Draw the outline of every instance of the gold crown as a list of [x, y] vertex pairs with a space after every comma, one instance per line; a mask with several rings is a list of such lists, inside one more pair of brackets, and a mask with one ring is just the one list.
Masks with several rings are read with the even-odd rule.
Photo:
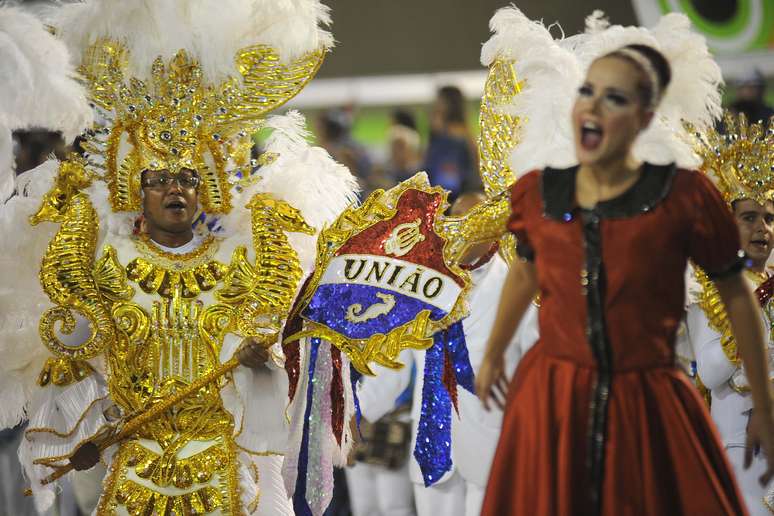
[[749, 125], [742, 113], [736, 117], [726, 112], [722, 131], [714, 129], [701, 133], [697, 132], [693, 126], [686, 124], [686, 128], [694, 135], [694, 150], [703, 160], [702, 170], [713, 177], [716, 185], [729, 204], [742, 199], [751, 199], [761, 204], [774, 199], [774, 166], [771, 161], [774, 154], [774, 117], [768, 121], [768, 130], [764, 121]]
[[142, 171], [167, 169], [175, 173], [183, 168], [195, 169], [203, 179], [199, 194], [202, 210], [213, 214], [230, 212], [230, 174], [242, 171], [241, 167], [249, 163], [252, 133], [258, 128], [263, 115], [294, 97], [316, 73], [324, 57], [324, 50], [312, 52], [287, 65], [280, 64], [278, 55], [271, 47], [260, 45], [241, 49], [234, 58], [241, 78], [231, 78], [216, 85], [204, 84], [200, 64], [181, 49], [166, 65], [160, 57], [153, 63], [150, 82], [126, 76], [129, 53], [122, 43], [102, 38], [86, 49], [79, 71], [87, 81], [89, 98], [97, 109], [99, 122], [87, 134], [84, 149], [88, 154], [88, 162], [107, 182], [113, 211], [139, 211], [141, 207], [140, 175]]

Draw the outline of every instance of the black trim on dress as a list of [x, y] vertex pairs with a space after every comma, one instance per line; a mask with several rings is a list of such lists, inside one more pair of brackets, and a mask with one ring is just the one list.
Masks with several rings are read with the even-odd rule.
[[[617, 197], [599, 202], [593, 209], [601, 218], [628, 218], [651, 210], [668, 195], [677, 169], [674, 163], [667, 165], [656, 165], [645, 162], [640, 176], [630, 188]], [[544, 216], [551, 219], [569, 222], [579, 208], [575, 199], [576, 187], [576, 178], [579, 167], [575, 166], [563, 169], [545, 168], [541, 176], [541, 185], [544, 208]]]
[[582, 210], [581, 217], [583, 228], [586, 262], [586, 267], [580, 274], [587, 302], [587, 335], [597, 366], [597, 375], [592, 390], [591, 403], [589, 411], [587, 467], [590, 475], [590, 502], [593, 515], [601, 514], [602, 489], [604, 476], [605, 448], [607, 437], [607, 419], [612, 379], [612, 349], [606, 332], [605, 309], [606, 277], [602, 254], [602, 247], [600, 227], [601, 217], [595, 210]]

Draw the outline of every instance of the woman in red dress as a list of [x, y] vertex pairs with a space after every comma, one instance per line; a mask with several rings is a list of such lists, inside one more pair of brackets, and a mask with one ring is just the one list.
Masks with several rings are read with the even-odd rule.
[[[635, 162], [630, 151], [639, 133], [647, 127], [671, 75], [668, 63], [658, 51], [643, 45], [629, 45], [594, 61], [578, 94], [572, 113], [578, 166], [563, 170], [549, 168], [528, 174], [513, 185], [510, 230], [518, 237], [521, 260], [513, 264], [503, 292], [496, 322], [475, 387], [486, 406], [492, 402], [505, 408], [503, 428], [482, 511], [487, 516], [520, 515], [735, 515], [747, 513], [713, 425], [696, 389], [675, 365], [674, 340], [684, 307], [684, 272], [689, 258], [713, 275], [727, 308], [753, 389], [754, 409], [749, 434], [751, 449], [760, 447], [771, 463], [774, 458], [774, 419], [767, 378], [762, 331], [752, 295], [739, 273], [743, 265], [736, 226], [721, 197], [709, 180], [698, 172]], [[503, 371], [503, 352], [524, 311], [539, 291], [541, 297], [539, 342], [525, 355], [510, 386]], [[770, 467], [761, 482], [772, 478]]]

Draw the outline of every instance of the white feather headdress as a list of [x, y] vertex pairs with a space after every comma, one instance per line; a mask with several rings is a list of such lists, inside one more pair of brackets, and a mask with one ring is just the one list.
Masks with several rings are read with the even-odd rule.
[[[182, 50], [201, 75], [201, 86], [219, 94], [221, 99], [206, 104], [212, 112], [205, 113], [200, 128], [204, 141], [219, 140], [221, 149], [200, 156], [213, 179], [204, 178], [204, 186], [219, 185], [213, 190], [223, 202], [206, 204], [214, 197], [211, 191], [201, 197], [204, 208], [211, 213], [227, 214], [232, 207], [231, 196], [240, 197], [240, 192], [229, 188], [225, 179], [230, 175], [245, 175], [244, 156], [231, 160], [230, 148], [249, 148], [249, 133], [254, 131], [265, 113], [295, 95], [316, 72], [323, 55], [333, 44], [333, 37], [324, 27], [330, 23], [329, 9], [318, 0], [169, 0], [86, 0], [61, 6], [47, 12], [47, 19], [70, 48], [88, 63], [83, 69], [87, 79], [95, 84], [102, 80], [103, 66], [110, 70], [121, 68], [121, 77], [113, 77], [91, 90], [99, 113], [97, 127], [109, 128], [130, 109], [143, 120], [152, 107], [179, 100], [155, 95], [152, 84], [168, 77], [153, 72], [155, 65], [171, 63]], [[142, 161], [143, 150], [132, 146], [123, 138], [111, 149], [105, 130], [94, 132], [85, 146], [89, 154], [89, 164], [99, 171], [109, 163], [117, 163], [105, 170], [108, 185], [135, 184], [138, 179], [125, 176], [120, 163]], [[130, 221], [139, 207], [137, 196], [117, 199], [118, 185], [108, 193], [103, 182], [96, 182], [89, 191], [101, 220], [106, 221], [109, 233], [125, 233], [132, 230]], [[124, 105], [123, 94], [119, 97], [120, 84], [131, 84], [136, 78], [145, 84], [144, 89]], [[111, 51], [100, 53], [95, 67], [95, 49], [100, 52], [105, 41], [124, 54], [111, 63]], [[281, 72], [273, 65], [275, 59], [287, 66], [289, 71]], [[271, 55], [251, 50], [260, 46], [271, 49]], [[236, 79], [228, 93], [217, 93]], [[169, 150], [177, 155], [175, 146], [174, 136]], [[181, 127], [179, 121], [170, 121], [171, 126]], [[99, 98], [105, 90], [112, 92], [104, 98]], [[186, 127], [190, 135], [198, 130]], [[187, 111], [171, 108], [180, 114]], [[245, 51], [252, 54], [245, 60]]]
[[516, 75], [522, 82], [520, 92], [514, 95], [510, 104], [500, 108], [506, 112], [521, 119], [518, 138], [509, 159], [510, 169], [518, 176], [533, 169], [546, 166], [565, 167], [576, 164], [570, 115], [576, 92], [591, 61], [623, 46], [636, 43], [652, 46], [664, 54], [672, 67], [672, 79], [650, 127], [639, 137], [633, 150], [637, 158], [655, 163], [677, 162], [679, 166], [692, 167], [700, 164], [686, 139], [679, 136], [685, 133], [680, 120], [688, 120], [700, 128], [709, 126], [721, 113], [719, 88], [722, 83], [721, 71], [709, 53], [704, 38], [690, 31], [689, 19], [681, 14], [668, 14], [653, 28], [610, 26], [599, 11], [588, 17], [586, 32], [575, 36], [555, 39], [542, 23], [530, 20], [516, 7], [507, 7], [498, 11], [489, 24], [494, 34], [482, 49], [481, 62], [487, 67], [500, 58], [512, 60]]
[[261, 44], [273, 47], [278, 52], [282, 62], [287, 63], [307, 53], [320, 49], [330, 49], [333, 45], [333, 36], [323, 27], [330, 23], [329, 8], [316, 0], [191, 0], [86, 0], [63, 5], [47, 13], [47, 19], [74, 54], [79, 53], [100, 38], [116, 39], [132, 50], [132, 58], [129, 64], [130, 75], [144, 80], [148, 78], [154, 60], [160, 56], [166, 61], [182, 49], [199, 61], [206, 82], [217, 83], [229, 77], [238, 76], [234, 60], [237, 51], [250, 45]]

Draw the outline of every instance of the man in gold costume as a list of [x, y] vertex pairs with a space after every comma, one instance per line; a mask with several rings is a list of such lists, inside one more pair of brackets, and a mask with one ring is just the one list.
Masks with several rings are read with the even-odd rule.
[[[746, 448], [747, 426], [753, 409], [749, 384], [739, 356], [727, 314], [717, 290], [703, 271], [696, 269], [695, 277], [701, 287], [694, 302], [688, 307], [685, 328], [678, 350], [681, 361], [692, 364], [691, 370], [701, 388], [706, 389], [710, 408], [749, 511], [751, 515], [764, 516], [774, 513], [774, 488], [764, 489], [758, 480], [765, 470], [766, 461], [759, 451]], [[761, 308], [761, 318], [768, 331], [768, 355], [771, 367], [774, 363], [774, 308], [771, 301], [774, 285], [768, 263], [774, 244], [774, 176], [771, 169], [771, 161], [774, 148], [774, 133], [765, 130], [764, 122], [749, 125], [742, 117], [738, 119], [728, 115], [725, 121], [727, 134], [707, 133], [698, 141], [697, 150], [704, 159], [704, 169], [713, 179], [733, 211], [739, 230], [742, 247], [747, 257], [746, 277], [755, 289]], [[748, 459], [751, 463], [749, 470], [743, 466]]]
[[[307, 145], [301, 115], [265, 116], [299, 92], [317, 71], [332, 37], [317, 25], [327, 22], [327, 9], [316, 0], [269, 2], [252, 0], [147, 2], [103, 0], [61, 6], [51, 23], [81, 62], [79, 68], [98, 119], [83, 143], [84, 152], [60, 163], [55, 177], [40, 177], [51, 186], [47, 190], [18, 192], [20, 197], [40, 205], [29, 217], [34, 236], [22, 244], [43, 256], [38, 277], [29, 262], [6, 266], [2, 274], [17, 277], [25, 292], [6, 292], [0, 299], [6, 319], [0, 328], [3, 353], [24, 357], [1, 367], [5, 420], [30, 418], [20, 454], [38, 510], [44, 512], [53, 502], [56, 479], [71, 469], [88, 469], [101, 460], [108, 468], [96, 514], [290, 514], [294, 513], [280, 475], [287, 444], [287, 378], [280, 339], [288, 312], [314, 256], [316, 232], [353, 200], [353, 176], [321, 150]], [[251, 161], [252, 134], [261, 127], [270, 131], [264, 155]], [[41, 309], [38, 314], [14, 314], [14, 297], [22, 294]], [[45, 347], [33, 344], [37, 332]]]

